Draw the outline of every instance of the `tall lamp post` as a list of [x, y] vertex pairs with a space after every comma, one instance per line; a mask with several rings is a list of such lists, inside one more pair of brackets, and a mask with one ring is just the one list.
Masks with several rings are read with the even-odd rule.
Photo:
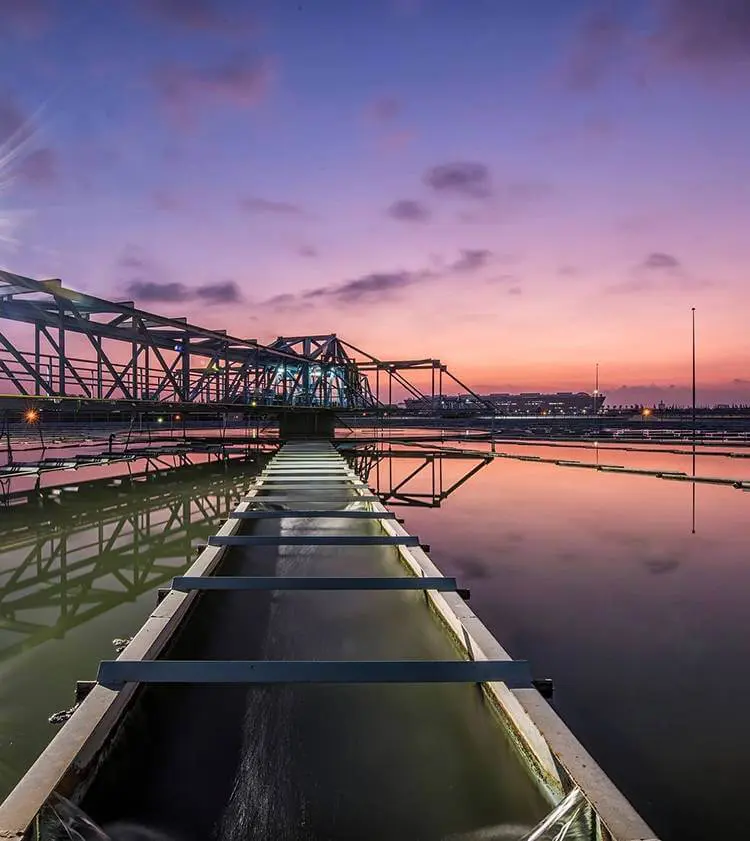
[[693, 306], [691, 310], [692, 314], [692, 433], [694, 444], [696, 440], [696, 348], [695, 325], [695, 316], [696, 308]]
[[692, 323], [692, 471], [693, 475], [692, 490], [692, 534], [696, 533], [696, 502], [695, 497], [696, 489], [695, 485], [696, 469], [696, 352], [695, 329], [695, 317], [696, 307], [691, 307]]

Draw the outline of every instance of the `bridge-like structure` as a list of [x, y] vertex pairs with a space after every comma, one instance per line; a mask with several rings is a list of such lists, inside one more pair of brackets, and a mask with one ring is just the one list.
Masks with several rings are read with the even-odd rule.
[[[280, 337], [269, 345], [195, 325], [184, 318], [167, 317], [137, 308], [132, 301], [113, 302], [65, 287], [60, 279], [37, 280], [0, 270], [0, 411], [27, 410], [29, 406], [50, 410], [147, 411], [158, 407], [185, 412], [209, 408], [213, 412], [239, 411], [246, 413], [304, 409], [362, 413], [385, 411], [393, 402], [394, 390], [438, 405], [445, 377], [472, 393], [437, 359], [388, 361], [374, 356], [332, 335]], [[414, 374], [430, 382], [430, 391], [414, 383]]]

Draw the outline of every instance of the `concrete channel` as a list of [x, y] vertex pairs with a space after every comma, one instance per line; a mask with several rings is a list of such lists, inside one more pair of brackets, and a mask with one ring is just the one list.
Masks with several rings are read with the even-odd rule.
[[521, 838], [556, 810], [578, 802], [575, 838], [648, 841], [656, 837], [535, 688], [529, 663], [513, 660], [469, 608], [460, 581], [443, 576], [416, 537], [409, 534], [329, 442], [286, 443], [261, 472], [257, 482], [183, 576], [179, 577], [117, 660], [100, 663], [97, 681], [41, 756], [0, 807], [0, 840], [32, 837], [53, 791], [77, 804], [101, 826], [124, 821], [157, 830], [174, 839], [373, 839]]

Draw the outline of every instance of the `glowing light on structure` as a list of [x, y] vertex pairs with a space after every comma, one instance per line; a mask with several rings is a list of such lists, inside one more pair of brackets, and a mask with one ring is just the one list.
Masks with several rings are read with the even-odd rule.
[[160, 417], [157, 418], [157, 423], [161, 424], [164, 422], [164, 418], [160, 416]]
[[23, 416], [25, 421], [30, 424], [34, 424], [38, 422], [40, 418], [40, 414], [38, 410], [31, 408], [24, 412]]

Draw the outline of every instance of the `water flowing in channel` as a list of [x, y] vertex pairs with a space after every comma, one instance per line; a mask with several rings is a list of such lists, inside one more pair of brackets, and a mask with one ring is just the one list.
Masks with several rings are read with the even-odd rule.
[[[162, 832], [143, 825], [127, 823], [115, 823], [101, 828], [78, 807], [63, 797], [54, 793], [39, 815], [34, 835], [34, 841], [180, 841]], [[587, 804], [580, 790], [576, 788], [569, 793], [547, 816], [532, 829], [516, 825], [501, 825], [483, 828], [470, 833], [450, 836], [443, 841], [583, 841], [592, 837], [584, 816]], [[227, 834], [227, 827], [223, 826], [223, 834]]]

